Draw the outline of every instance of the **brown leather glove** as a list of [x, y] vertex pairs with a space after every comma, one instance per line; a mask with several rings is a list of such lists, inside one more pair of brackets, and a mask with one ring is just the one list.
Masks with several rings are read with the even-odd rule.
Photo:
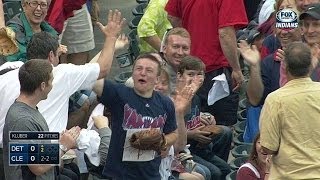
[[9, 28], [5, 27], [1, 27], [3, 28], [0, 28], [0, 55], [4, 55], [5, 56], [11, 55], [17, 52], [18, 52], [18, 48], [15, 37], [15, 32]]

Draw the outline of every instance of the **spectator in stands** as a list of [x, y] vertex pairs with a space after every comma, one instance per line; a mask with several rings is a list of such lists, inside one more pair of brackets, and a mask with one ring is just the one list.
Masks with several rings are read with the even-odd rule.
[[[154, 87], [160, 73], [160, 63], [152, 54], [145, 54], [138, 57], [133, 66], [133, 73], [134, 87], [132, 88], [127, 87], [122, 84], [116, 84], [108, 80], [104, 81], [98, 81], [95, 86], [94, 90], [102, 103], [108, 108], [110, 108], [112, 119], [112, 133], [107, 160], [103, 173], [104, 175], [122, 179], [124, 178], [131, 179], [135, 179], [139, 178], [146, 179], [160, 179], [159, 167], [161, 160], [161, 156], [150, 157], [151, 160], [144, 162], [132, 160], [133, 161], [122, 161], [123, 158], [130, 155], [126, 148], [124, 148], [126, 137], [126, 133], [131, 131], [131, 129], [154, 128], [160, 128], [165, 135], [163, 139], [159, 140], [161, 144], [161, 154], [167, 151], [168, 148], [175, 143], [177, 137], [176, 128], [177, 127], [175, 117], [174, 106], [171, 100], [163, 95], [154, 91]], [[119, 102], [117, 103], [112, 103], [116, 98]]]
[[[49, 34], [44, 32], [34, 35], [27, 48], [28, 58], [37, 58], [35, 57], [46, 59], [55, 66], [53, 70], [53, 74], [54, 78], [53, 83], [53, 88], [45, 101], [41, 101], [38, 105], [40, 111], [46, 120], [50, 131], [60, 132], [66, 128], [68, 117], [68, 100], [71, 94], [73, 94], [76, 90], [92, 88], [92, 84], [98, 79], [105, 78], [110, 70], [113, 58], [114, 51], [114, 47], [117, 37], [121, 30], [124, 21], [121, 17], [121, 13], [117, 10], [114, 12], [110, 10], [109, 13], [109, 23], [105, 26], [99, 23], [99, 26], [105, 35], [106, 40], [101, 54], [96, 63], [89, 63], [85, 65], [79, 66], [71, 64], [61, 64], [57, 66], [59, 61], [58, 56], [58, 40]], [[4, 122], [5, 116], [10, 106], [18, 96], [20, 88], [18, 78], [18, 68], [0, 76], [0, 95], [1, 104], [0, 115], [0, 133], [1, 135]], [[2, 149], [2, 136], [0, 136], [1, 147]]]
[[167, 14], [164, 8], [168, 0], [151, 0], [148, 4], [142, 17], [138, 25], [137, 30], [138, 35], [140, 39], [140, 52], [148, 52], [156, 50], [156, 51], [160, 52], [161, 48], [162, 50], [161, 44], [163, 37], [167, 31], [173, 27], [171, 25], [167, 18]]
[[286, 72], [289, 81], [282, 87], [270, 94], [266, 99], [260, 117], [260, 127], [261, 131], [260, 140], [263, 151], [272, 156], [271, 160], [270, 179], [320, 179], [320, 163], [320, 158], [318, 155], [320, 146], [319, 141], [320, 134], [319, 130], [320, 126], [319, 116], [320, 110], [320, 82], [313, 82], [309, 76], [312, 70], [312, 56], [311, 51], [307, 44], [300, 42], [295, 42], [286, 47], [284, 62], [286, 65]]
[[[199, 98], [200, 96], [202, 110], [210, 113], [215, 116], [217, 123], [218, 124], [230, 126], [237, 122], [237, 113], [239, 97], [239, 93], [238, 91], [244, 79], [239, 63], [239, 57], [237, 51], [237, 43], [235, 30], [245, 26], [248, 22], [244, 6], [244, 2], [241, 0], [227, 0], [219, 1], [213, 0], [191, 1], [169, 0], [166, 6], [166, 10], [168, 14], [169, 19], [174, 27], [181, 26], [187, 29], [191, 36], [191, 55], [198, 57], [203, 61], [206, 66], [206, 71], [204, 83], [198, 92]], [[208, 94], [214, 82], [212, 79], [217, 76], [224, 73], [225, 74], [229, 87], [230, 94], [216, 102], [212, 105], [208, 106]]]
[[164, 39], [163, 53], [163, 57], [166, 62], [165, 67], [169, 75], [170, 81], [170, 88], [172, 92], [175, 89], [176, 85], [176, 77], [178, 68], [183, 57], [184, 57], [190, 54], [191, 43], [190, 36], [190, 35], [186, 29], [178, 27], [179, 28], [174, 28], [169, 31], [166, 35]]
[[[9, 166], [9, 131], [49, 131], [49, 129], [46, 121], [37, 109], [37, 105], [41, 100], [45, 100], [52, 88], [53, 74], [52, 69], [53, 71], [52, 65], [47, 61], [39, 59], [31, 60], [22, 65], [19, 71], [20, 94], [14, 103], [9, 108], [5, 121], [3, 137], [3, 142], [4, 152], [3, 150], [4, 162], [5, 178], [9, 180], [14, 179], [55, 179], [54, 166], [50, 165], [38, 165], [16, 166]], [[60, 138], [61, 150], [60, 157], [70, 149], [75, 147], [77, 138], [80, 132], [80, 129], [74, 130], [72, 135], [67, 132], [63, 132]]]
[[[209, 125], [215, 125], [215, 118], [211, 115], [206, 115], [201, 113], [201, 107], [199, 98], [196, 94], [192, 99], [190, 109], [185, 116], [185, 131], [187, 131], [188, 144], [190, 144], [190, 150], [193, 157], [194, 161], [205, 166], [210, 169], [211, 175], [211, 179], [224, 179], [226, 175], [230, 172], [230, 168], [226, 161], [228, 160], [232, 138], [232, 134], [231, 129], [225, 126], [218, 126], [222, 132], [218, 134], [212, 139], [207, 137], [210, 133], [201, 130], [202, 127]], [[180, 92], [182, 87], [187, 86], [194, 81], [200, 82], [197, 84], [197, 88], [193, 88], [195, 94], [201, 86], [203, 81], [204, 75], [205, 66], [202, 61], [198, 58], [191, 56], [185, 56], [182, 60], [178, 69], [177, 78], [177, 86], [176, 91]], [[199, 146], [199, 143], [202, 143], [202, 146]]]
[[299, 11], [302, 12], [308, 9], [307, 8], [307, 7], [313, 4], [316, 4], [320, 2], [319, 0], [296, 0], [296, 4], [298, 8]]
[[[21, 0], [23, 12], [17, 15], [13, 18], [7, 22], [7, 26], [15, 32], [16, 41], [18, 45], [19, 50], [17, 53], [5, 57], [5, 61], [21, 61], [26, 62], [26, 50], [27, 44], [30, 40], [34, 33], [43, 32], [41, 31], [47, 32], [54, 36], [58, 36], [58, 33], [47, 23], [44, 20], [47, 14], [48, 8], [50, 4], [51, 0]], [[5, 26], [3, 10], [3, 4], [1, 0], [0, 5], [0, 28]]]
[[[250, 75], [246, 91], [248, 100], [250, 105], [247, 109], [248, 116], [247, 114], [246, 130], [244, 134], [244, 140], [251, 143], [259, 130], [258, 124], [260, 112], [265, 99], [268, 94], [279, 88], [280, 72], [280, 61], [277, 57], [277, 54], [275, 53], [268, 55], [265, 59], [260, 62], [260, 58], [257, 59], [256, 54], [247, 54], [254, 52], [256, 47], [251, 49], [243, 40], [240, 44], [240, 51], [245, 60], [249, 63], [250, 67]], [[301, 41], [301, 28], [297, 27], [289, 30], [289, 32], [287, 29], [275, 28], [275, 32], [280, 42], [282, 48], [285, 49], [288, 44], [295, 41]], [[279, 0], [276, 4], [277, 10], [285, 8], [291, 6], [293, 0], [289, 1], [285, 0]], [[294, 11], [298, 14], [297, 10], [293, 8]]]
[[260, 133], [258, 133], [253, 142], [253, 144], [251, 152], [249, 156], [248, 162], [242, 165], [239, 169], [237, 173], [237, 180], [257, 180], [262, 179], [267, 180], [270, 172], [270, 157], [272, 156], [268, 156], [262, 149], [260, 142]]
[[64, 28], [60, 36], [61, 38], [61, 44], [65, 45], [69, 48], [66, 54], [62, 55], [61, 59], [61, 63], [72, 63], [77, 65], [81, 65], [89, 62], [89, 51], [94, 49], [95, 45], [94, 38], [93, 29], [90, 15], [87, 8], [86, 1], [84, 1], [80, 9], [73, 12], [74, 16], [68, 18], [64, 23]]
[[[273, 14], [273, 18], [275, 21], [276, 17], [275, 18], [276, 14], [279, 10], [281, 10], [279, 6], [281, 5], [279, 4], [284, 4], [286, 5], [281, 7], [282, 8], [297, 8], [300, 13], [307, 9], [305, 8], [311, 5], [311, 4], [315, 4], [320, 2], [320, 0], [285, 0], [287, 1], [282, 0], [278, 0], [275, 4], [275, 13]], [[261, 57], [262, 61], [266, 56], [273, 53], [278, 49], [282, 47], [278, 38], [275, 34], [271, 34], [273, 35], [270, 35], [264, 40], [262, 49], [261, 50]], [[276, 21], [272, 22], [275, 23], [275, 22]]]

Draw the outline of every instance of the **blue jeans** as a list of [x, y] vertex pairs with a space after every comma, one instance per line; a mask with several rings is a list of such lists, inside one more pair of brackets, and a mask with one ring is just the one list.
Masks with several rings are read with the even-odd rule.
[[217, 156], [224, 160], [226, 163], [228, 160], [229, 154], [231, 149], [231, 145], [233, 136], [232, 130], [229, 127], [225, 126], [218, 126], [222, 128], [222, 132], [219, 134], [214, 138], [213, 137], [212, 143], [210, 143], [208, 148]]
[[209, 169], [205, 166], [196, 162], [197, 166], [196, 165], [195, 172], [196, 172], [200, 174], [204, 177], [205, 180], [211, 180], [211, 173]]
[[194, 141], [189, 143], [191, 144], [190, 150], [193, 156], [193, 160], [196, 162], [201, 164], [207, 167], [211, 172], [211, 178], [214, 179], [224, 179], [227, 174], [231, 172], [230, 166], [227, 163], [228, 158], [231, 146], [232, 138], [232, 133], [231, 129], [225, 126], [221, 126], [222, 130], [222, 132], [214, 138], [213, 138], [212, 142], [205, 147], [204, 148], [200, 148], [196, 147], [197, 142]]

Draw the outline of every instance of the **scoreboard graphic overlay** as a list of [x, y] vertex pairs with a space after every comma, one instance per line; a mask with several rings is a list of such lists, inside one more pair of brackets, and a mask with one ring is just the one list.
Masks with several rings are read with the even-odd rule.
[[59, 136], [60, 136], [58, 132], [26, 132], [10, 131], [9, 134], [10, 141], [9, 142], [9, 166], [21, 165], [42, 164], [59, 165]]

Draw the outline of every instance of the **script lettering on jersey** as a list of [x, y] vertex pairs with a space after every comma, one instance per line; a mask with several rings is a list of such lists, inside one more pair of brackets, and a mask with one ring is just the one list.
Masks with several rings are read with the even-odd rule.
[[123, 125], [124, 129], [131, 129], [150, 128], [163, 128], [164, 125], [166, 120], [167, 116], [166, 114], [162, 115], [157, 116], [159, 117], [142, 116], [142, 115], [137, 113], [135, 109], [131, 108], [128, 104], [125, 104], [124, 109], [124, 116]]
[[187, 114], [185, 118], [187, 119], [186, 126], [187, 129], [190, 130], [194, 129], [201, 126], [200, 115], [200, 109], [197, 105], [192, 107], [190, 113]]

